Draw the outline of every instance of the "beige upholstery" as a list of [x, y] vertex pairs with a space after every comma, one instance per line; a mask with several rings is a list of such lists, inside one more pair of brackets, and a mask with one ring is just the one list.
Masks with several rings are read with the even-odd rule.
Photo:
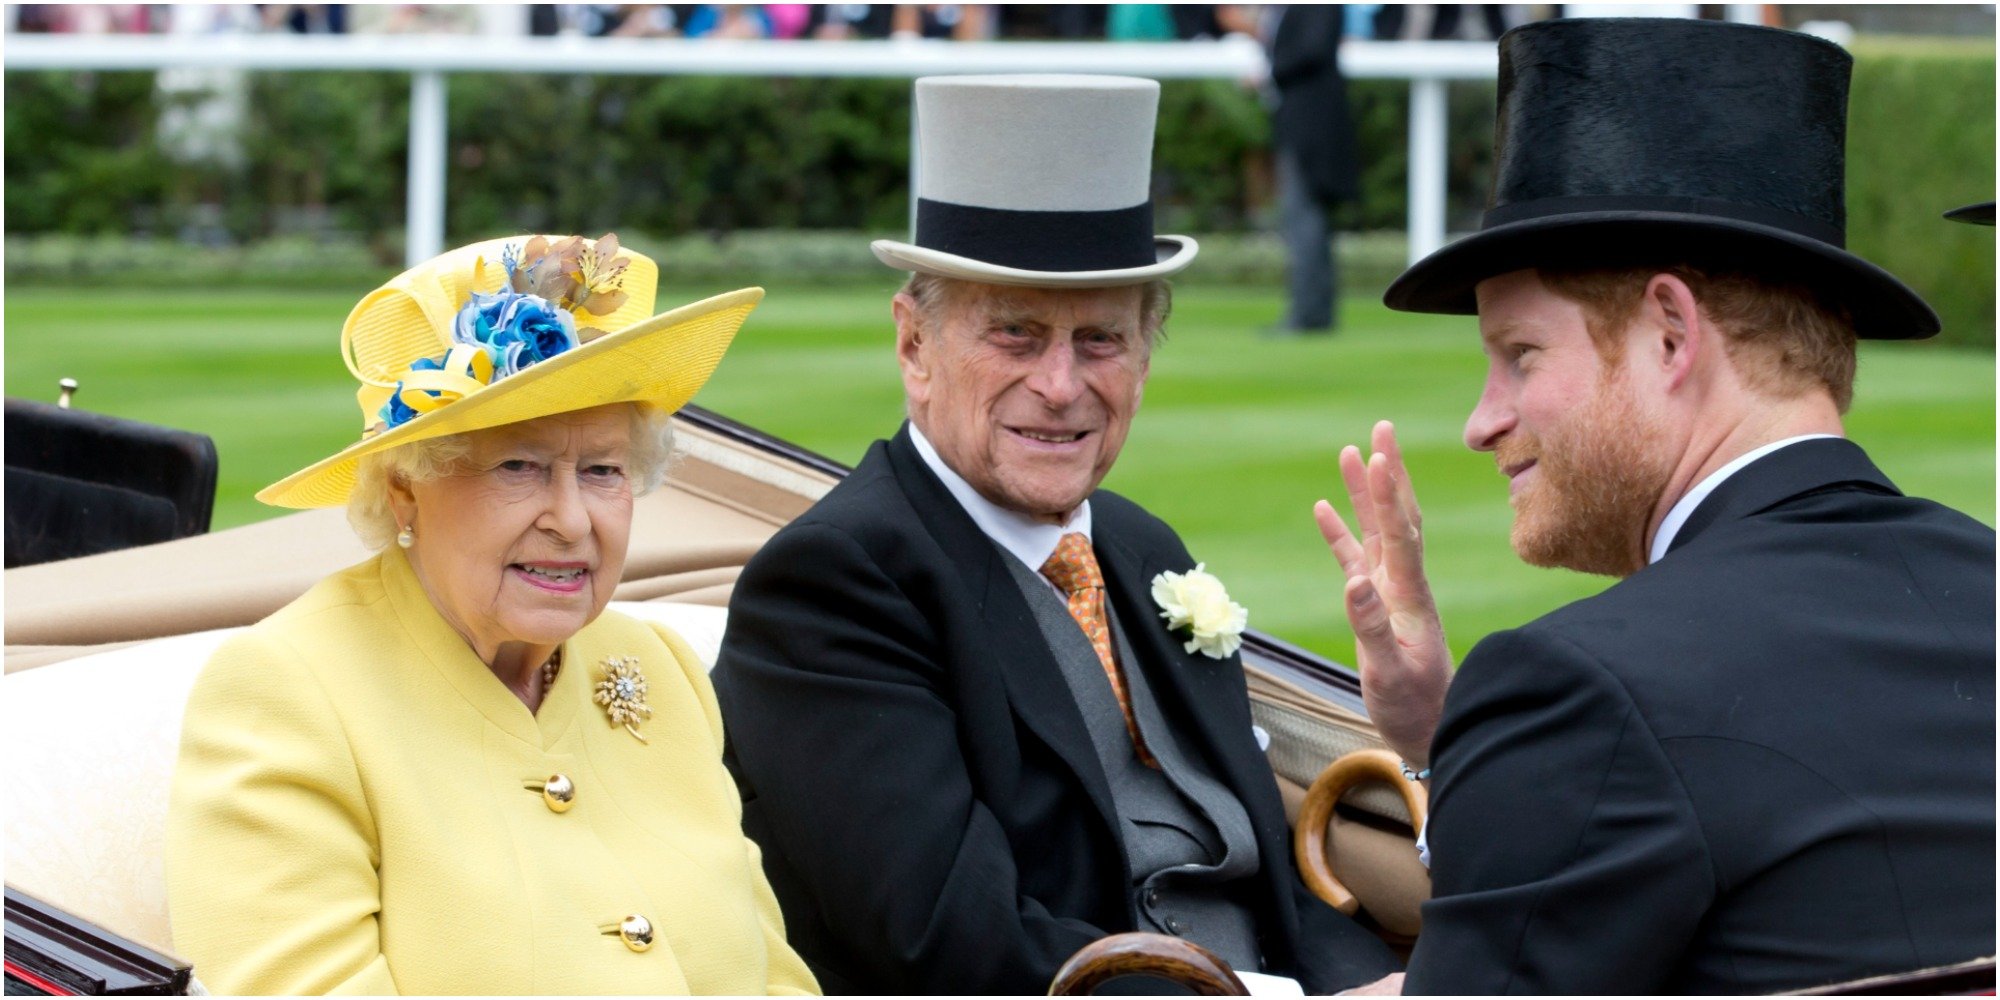
[[[1385, 747], [1367, 718], [1320, 698], [1271, 673], [1246, 664], [1245, 670], [1253, 721], [1272, 735], [1267, 757], [1279, 779], [1296, 787], [1301, 801], [1305, 790], [1332, 761], [1356, 750]], [[1407, 827], [1411, 823], [1408, 811], [1396, 791], [1371, 784], [1360, 786], [1344, 801], [1348, 804]], [[1287, 801], [1288, 818], [1296, 820], [1297, 801]]]
[[726, 624], [726, 611], [723, 607], [679, 602], [655, 601], [613, 601], [612, 609], [639, 619], [665, 625], [681, 636], [712, 670], [716, 661]]
[[[1374, 783], [1359, 785], [1343, 799], [1343, 808], [1370, 814], [1372, 822], [1357, 821], [1335, 812], [1328, 824], [1327, 852], [1335, 873], [1379, 925], [1394, 934], [1414, 938], [1420, 929], [1419, 906], [1432, 895], [1429, 873], [1419, 860], [1408, 810], [1396, 790]], [[1329, 703], [1272, 674], [1252, 667], [1246, 669], [1253, 719], [1273, 737], [1267, 756], [1277, 777], [1288, 820], [1295, 823], [1309, 786], [1333, 760], [1357, 750], [1384, 746], [1370, 723], [1363, 717]]]
[[[139, 643], [7, 675], [0, 705], [0, 729], [11, 771], [5, 790], [7, 883], [116, 932], [163, 950], [172, 951], [164, 888], [163, 849], [169, 786], [177, 754], [183, 705], [198, 673], [216, 646], [236, 629], [223, 629]], [[615, 602], [613, 609], [674, 628], [712, 666], [727, 616], [721, 607], [662, 602]]]
[[182, 709], [199, 669], [219, 643], [235, 630], [218, 630], [160, 640], [6, 676], [0, 711], [11, 774], [5, 788], [7, 883], [134, 940], [170, 951], [163, 872], [163, 847], [169, 783], [177, 753]]

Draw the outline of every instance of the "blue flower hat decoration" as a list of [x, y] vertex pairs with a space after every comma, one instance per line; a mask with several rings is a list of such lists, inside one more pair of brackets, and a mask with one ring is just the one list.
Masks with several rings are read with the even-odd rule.
[[762, 288], [744, 288], [659, 314], [653, 312], [659, 268], [649, 257], [622, 248], [614, 234], [592, 240], [570, 235], [490, 241], [456, 249], [413, 267], [362, 299], [350, 314], [341, 333], [342, 358], [360, 383], [356, 397], [364, 417], [361, 441], [258, 492], [258, 499], [280, 507], [319, 507], [345, 504], [360, 456], [423, 438], [459, 433], [617, 402], [644, 402], [671, 411], [685, 404], [711, 375], [736, 332], [763, 295]]

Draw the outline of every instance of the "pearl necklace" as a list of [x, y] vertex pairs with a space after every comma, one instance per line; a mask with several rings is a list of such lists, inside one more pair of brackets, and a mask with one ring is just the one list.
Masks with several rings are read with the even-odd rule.
[[541, 668], [541, 672], [543, 684], [543, 698], [547, 696], [561, 670], [562, 664], [562, 647], [558, 646], [549, 659]]

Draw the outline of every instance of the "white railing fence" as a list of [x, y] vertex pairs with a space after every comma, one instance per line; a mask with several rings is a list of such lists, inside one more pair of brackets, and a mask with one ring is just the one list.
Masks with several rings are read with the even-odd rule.
[[[445, 248], [447, 75], [454, 72], [908, 78], [934, 74], [1024, 72], [1108, 73], [1165, 79], [1261, 77], [1266, 64], [1261, 48], [1247, 38], [1163, 43], [886, 41], [828, 42], [538, 37], [210, 35], [12, 35], [5, 40], [5, 70], [146, 70], [204, 68], [270, 71], [331, 70], [408, 72], [411, 78], [405, 258], [415, 264]], [[1496, 47], [1490, 42], [1344, 42], [1341, 67], [1349, 78], [1407, 79], [1410, 89], [1408, 203], [1409, 258], [1412, 262], [1445, 244], [1446, 88], [1451, 80], [1492, 80], [1497, 74]]]

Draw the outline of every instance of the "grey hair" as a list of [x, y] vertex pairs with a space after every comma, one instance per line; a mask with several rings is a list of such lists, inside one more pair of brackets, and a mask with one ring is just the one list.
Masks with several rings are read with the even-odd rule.
[[[916, 304], [926, 326], [935, 326], [949, 306], [956, 303], [966, 287], [976, 282], [913, 271], [900, 292], [909, 295]], [[1153, 279], [1141, 285], [1140, 322], [1148, 346], [1166, 339], [1165, 325], [1170, 316], [1172, 304], [1172, 287], [1166, 279]]]
[[[472, 432], [422, 439], [359, 458], [347, 506], [347, 518], [364, 545], [372, 551], [385, 548], [401, 530], [390, 502], [390, 483], [415, 484], [434, 480], [452, 472], [469, 453]], [[664, 482], [673, 456], [672, 413], [649, 403], [631, 402], [625, 404], [631, 424], [631, 442], [626, 464], [626, 476], [635, 497], [647, 494]]]

